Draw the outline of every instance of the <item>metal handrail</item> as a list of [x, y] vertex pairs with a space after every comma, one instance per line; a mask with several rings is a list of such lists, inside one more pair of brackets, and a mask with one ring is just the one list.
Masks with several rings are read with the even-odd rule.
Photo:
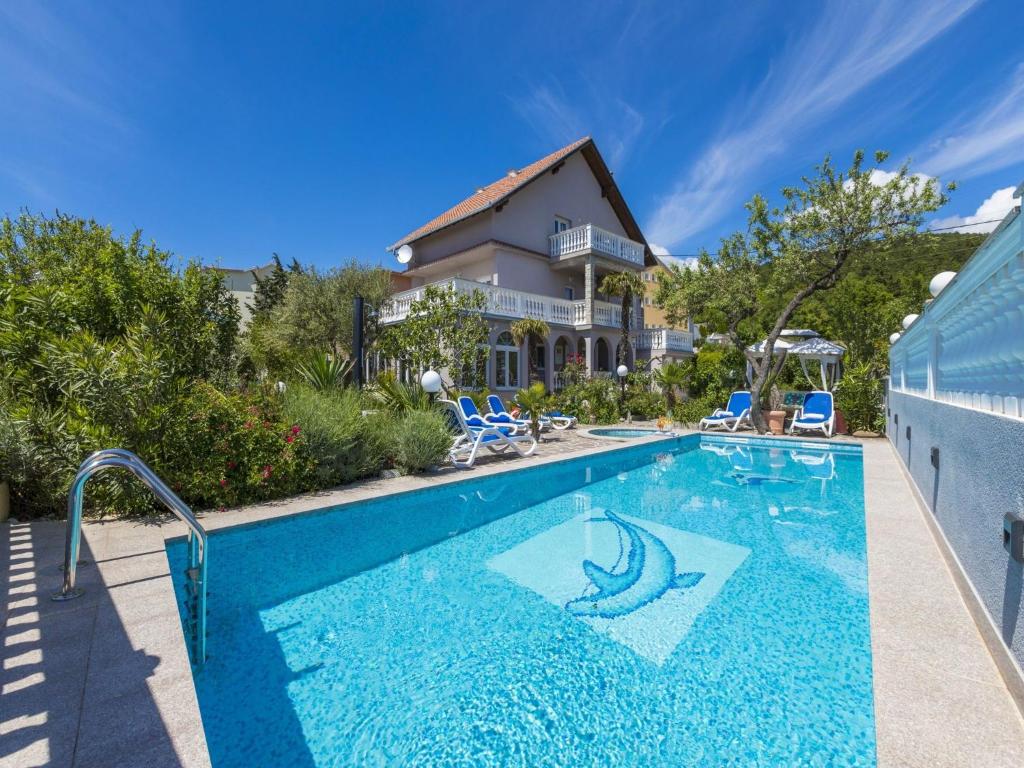
[[193, 662], [200, 666], [205, 661], [207, 574], [207, 534], [188, 507], [135, 453], [121, 449], [105, 449], [91, 454], [81, 465], [72, 484], [68, 500], [68, 515], [64, 567], [64, 579], [62, 589], [50, 597], [57, 601], [71, 600], [83, 595], [83, 590], [75, 585], [81, 539], [81, 524], [84, 488], [88, 480], [94, 475], [111, 468], [124, 468], [135, 474], [171, 512], [188, 526], [188, 578], [193, 582], [194, 616], [194, 635], [191, 647]]

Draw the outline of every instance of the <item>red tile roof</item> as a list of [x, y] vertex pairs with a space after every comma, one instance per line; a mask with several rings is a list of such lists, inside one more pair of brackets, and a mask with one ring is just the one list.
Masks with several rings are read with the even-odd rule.
[[592, 141], [588, 135], [558, 150], [535, 162], [513, 172], [486, 186], [396, 242], [387, 250], [394, 251], [404, 245], [487, 209], [493, 206], [510, 195], [569, 155]]

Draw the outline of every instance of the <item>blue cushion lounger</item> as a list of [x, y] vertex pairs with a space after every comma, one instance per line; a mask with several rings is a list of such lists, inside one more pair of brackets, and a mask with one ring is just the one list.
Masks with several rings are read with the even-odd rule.
[[472, 468], [480, 448], [486, 448], [494, 453], [501, 453], [510, 447], [520, 456], [530, 456], [536, 449], [537, 443], [531, 436], [512, 434], [510, 428], [493, 425], [472, 426], [468, 423], [460, 404], [449, 400], [439, 400], [445, 409], [455, 435], [449, 456], [454, 466], [461, 468]]
[[834, 426], [835, 415], [832, 392], [820, 391], [806, 392], [802, 406], [797, 412], [789, 428], [789, 433], [793, 434], [796, 430], [809, 431], [821, 431], [827, 437], [831, 437]]
[[[512, 426], [519, 432], [524, 433], [529, 431], [531, 426], [529, 420], [515, 417], [508, 413], [504, 405], [501, 400], [497, 395], [491, 394], [486, 398], [491, 412], [483, 417], [489, 424]], [[541, 418], [541, 430], [543, 431], [550, 426], [550, 422], [546, 423]]]
[[[488, 420], [486, 416], [480, 414], [474, 401], [469, 396], [463, 395], [458, 398], [458, 405], [467, 426], [477, 428], [495, 426], [495, 424]], [[516, 434], [522, 431], [518, 426], [509, 422], [499, 425], [506, 434]]]
[[749, 391], [737, 391], [732, 393], [725, 409], [718, 409], [711, 415], [702, 419], [698, 425], [699, 432], [714, 427], [719, 427], [735, 433], [741, 425], [750, 422], [751, 395]]

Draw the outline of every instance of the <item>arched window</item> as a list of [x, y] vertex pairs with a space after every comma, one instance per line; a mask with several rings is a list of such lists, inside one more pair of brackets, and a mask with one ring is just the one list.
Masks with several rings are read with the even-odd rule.
[[519, 348], [515, 345], [511, 334], [507, 331], [501, 333], [497, 338], [495, 348], [495, 387], [510, 389], [519, 387]]
[[609, 371], [609, 351], [607, 342], [602, 338], [599, 337], [596, 342], [596, 370], [601, 371]]

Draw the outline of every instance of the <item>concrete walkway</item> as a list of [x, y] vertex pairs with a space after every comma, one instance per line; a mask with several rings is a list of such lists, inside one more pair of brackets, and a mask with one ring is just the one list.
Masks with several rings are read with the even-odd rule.
[[[117, 768], [210, 765], [164, 550], [165, 540], [186, 532], [178, 522], [118, 522], [86, 524], [82, 557], [96, 563], [78, 570], [85, 597], [66, 603], [52, 603], [48, 596], [60, 585], [65, 526], [57, 521], [0, 525], [0, 584], [3, 588], [3, 671], [0, 701], [0, 767], [23, 768], [38, 766]], [[1024, 724], [971, 618], [911, 490], [885, 440], [864, 441], [869, 577], [879, 766], [1017, 767], [1024, 758]], [[621, 443], [588, 438], [576, 430], [542, 445], [537, 457], [491, 461], [469, 472], [446, 471], [438, 475], [372, 481], [329, 492], [207, 516], [203, 522], [210, 530], [347, 502], [623, 447]]]

